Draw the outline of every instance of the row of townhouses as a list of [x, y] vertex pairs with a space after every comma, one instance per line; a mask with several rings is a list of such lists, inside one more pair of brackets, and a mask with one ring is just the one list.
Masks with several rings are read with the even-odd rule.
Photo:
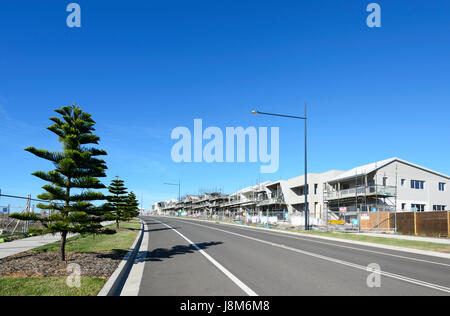
[[[398, 158], [392, 158], [357, 167], [347, 171], [333, 170], [322, 173], [309, 173], [307, 177], [307, 189], [309, 215], [311, 219], [323, 222], [330, 220], [342, 219], [349, 221], [362, 212], [375, 212], [379, 211], [396, 212], [402, 212], [411, 211], [422, 212], [448, 210], [450, 203], [450, 177], [446, 175], [409, 162]], [[184, 212], [188, 214], [216, 215], [225, 214], [229, 216], [248, 214], [277, 216], [281, 220], [292, 215], [303, 216], [305, 209], [305, 183], [304, 174], [290, 179], [263, 183], [245, 188], [232, 194], [212, 193], [200, 195], [187, 195], [180, 200], [173, 200], [153, 204], [153, 212], [161, 214]]]

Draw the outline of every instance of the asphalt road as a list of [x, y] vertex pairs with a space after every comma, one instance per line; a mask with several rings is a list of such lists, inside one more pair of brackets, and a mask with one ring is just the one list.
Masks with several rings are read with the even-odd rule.
[[[450, 296], [450, 260], [441, 258], [324, 240], [308, 237], [288, 235], [267, 230], [262, 231], [236, 226], [166, 217], [144, 217], [149, 229], [148, 257], [145, 265], [138, 295], [219, 296], [260, 295], [264, 296], [291, 295], [442, 295]], [[382, 269], [379, 274], [367, 269], [368, 265]]]

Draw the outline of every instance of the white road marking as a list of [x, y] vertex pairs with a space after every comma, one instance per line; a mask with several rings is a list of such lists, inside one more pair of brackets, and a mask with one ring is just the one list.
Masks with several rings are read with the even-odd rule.
[[[299, 236], [294, 236], [276, 232], [258, 230], [256, 231], [266, 234], [274, 236], [291, 238], [292, 239], [304, 240], [306, 241], [333, 246], [350, 249], [377, 254], [399, 258], [404, 259], [432, 264], [450, 267], [450, 264], [443, 263], [437, 262], [421, 259], [404, 256], [398, 255], [377, 251], [359, 248], [357, 247], [341, 245], [333, 243], [315, 240], [311, 238]], [[248, 231], [251, 229], [235, 225], [233, 227], [244, 230]]]
[[[277, 231], [269, 231], [261, 229], [254, 227], [247, 227], [240, 225], [232, 225], [232, 227], [248, 231], [257, 231], [262, 233], [279, 237], [287, 237], [293, 239], [303, 240], [311, 242], [339, 247], [344, 248], [352, 249], [360, 251], [372, 253], [404, 259], [432, 264], [450, 267], [450, 264], [409, 257], [405, 256], [397, 255], [384, 252], [365, 249], [360, 248], [351, 246], [347, 246], [328, 242], [318, 241], [313, 238], [329, 239], [326, 237], [318, 237], [313, 235], [309, 236], [295, 236], [291, 235], [287, 232]], [[340, 242], [344, 243], [349, 241], [343, 238]], [[194, 221], [190, 219], [177, 219], [177, 220]], [[376, 243], [375, 245], [364, 245], [370, 247], [377, 247]], [[217, 222], [212, 224], [223, 224], [227, 225], [229, 224]], [[401, 252], [403, 250], [398, 250], [392, 249], [393, 251], [397, 251]], [[193, 220], [195, 221], [199, 221], [208, 222], [203, 220]], [[334, 240], [332, 241], [339, 242], [338, 240]], [[297, 232], [292, 234], [298, 234]], [[427, 256], [426, 254], [422, 256]]]
[[[228, 231], [217, 228], [190, 222], [188, 221], [183, 221], [183, 222], [215, 230], [220, 231], [237, 236], [270, 245], [273, 245], [283, 249], [289, 250], [295, 252], [313, 257], [331, 262], [351, 267], [362, 270], [367, 271], [367, 267], [356, 264], [349, 262], [325, 256], [302, 250], [270, 242], [256, 238], [247, 236], [233, 232]], [[450, 288], [443, 286], [419, 280], [406, 277], [392, 273], [384, 271], [379, 271], [380, 274], [388, 277], [400, 280], [406, 282], [430, 288], [447, 293], [450, 293]]]
[[152, 219], [162, 224], [171, 229], [179, 235], [198, 250], [201, 254], [213, 264], [223, 273], [230, 279], [249, 296], [258, 296], [258, 295], [229, 271], [223, 266], [194, 243], [185, 236], [175, 229], [168, 225], [164, 223], [154, 219]]

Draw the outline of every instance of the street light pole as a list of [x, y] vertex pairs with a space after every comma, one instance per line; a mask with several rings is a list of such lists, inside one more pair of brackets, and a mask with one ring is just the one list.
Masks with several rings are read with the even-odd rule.
[[254, 109], [251, 113], [255, 115], [256, 114], [266, 115], [273, 116], [298, 119], [304, 120], [305, 136], [305, 159], [304, 164], [305, 184], [304, 188], [305, 206], [304, 212], [305, 222], [305, 230], [309, 230], [309, 213], [308, 200], [307, 196], [309, 192], [308, 188], [307, 177], [307, 123], [306, 102], [305, 105], [305, 114], [303, 117], [299, 116], [296, 116], [280, 114], [262, 112], [255, 110]]
[[180, 195], [181, 190], [180, 192], [181, 185], [180, 178], [178, 184], [174, 183], [164, 183], [162, 184], [169, 185], [178, 186], [178, 202], [181, 203], [181, 193]]
[[307, 131], [306, 102], [305, 104], [305, 114], [304, 118], [305, 136], [305, 154], [304, 163], [305, 183], [305, 214], [305, 230], [309, 230], [309, 210], [308, 199], [309, 189], [307, 181]]

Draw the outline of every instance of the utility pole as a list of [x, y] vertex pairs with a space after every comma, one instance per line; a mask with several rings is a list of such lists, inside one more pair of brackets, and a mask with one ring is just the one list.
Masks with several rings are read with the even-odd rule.
[[306, 117], [307, 113], [306, 102], [305, 105], [305, 114], [304, 118], [305, 138], [305, 157], [304, 161], [305, 185], [305, 230], [309, 230], [309, 210], [308, 199], [307, 197], [309, 193], [308, 187], [307, 176], [307, 115]]
[[181, 181], [180, 178], [178, 184], [174, 183], [162, 183], [166, 185], [178, 186], [178, 203], [181, 204]]
[[309, 192], [308, 188], [307, 177], [307, 110], [307, 106], [305, 102], [305, 110], [304, 117], [288, 115], [269, 113], [262, 112], [255, 110], [252, 111], [252, 114], [257, 114], [274, 116], [281, 117], [299, 119], [304, 120], [305, 137], [305, 141], [304, 145], [305, 149], [304, 172], [305, 182], [304, 190], [305, 204], [304, 208], [305, 226], [305, 230], [309, 230], [309, 211], [308, 200], [307, 196]]

